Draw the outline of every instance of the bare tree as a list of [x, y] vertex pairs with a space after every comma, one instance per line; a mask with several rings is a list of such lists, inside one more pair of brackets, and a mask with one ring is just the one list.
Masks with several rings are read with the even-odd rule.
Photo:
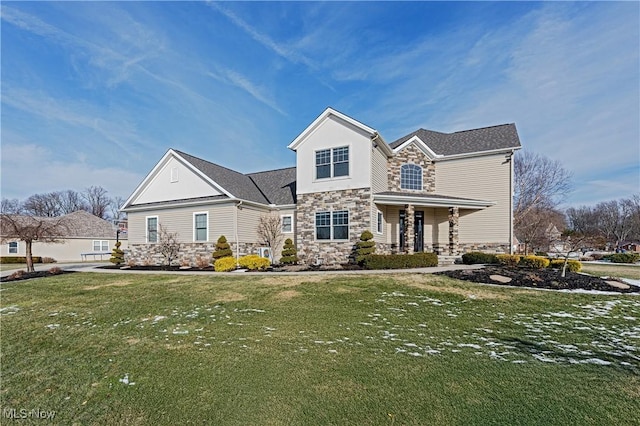
[[156, 246], [156, 250], [165, 258], [165, 266], [171, 266], [172, 262], [176, 259], [179, 253], [180, 249], [180, 245], [178, 241], [178, 237], [177, 233], [170, 232], [165, 228], [161, 225], [159, 226], [158, 241]]
[[566, 226], [563, 214], [557, 210], [553, 209], [539, 207], [531, 210], [526, 214], [521, 222], [516, 234], [520, 243], [524, 243], [524, 254], [528, 256], [530, 248], [533, 251], [540, 249], [543, 251], [549, 251], [552, 242], [555, 237], [550, 231], [554, 226], [559, 230], [564, 230]]
[[3, 244], [7, 242], [18, 241], [23, 241], [25, 244], [27, 272], [34, 272], [32, 249], [33, 242], [37, 241], [51, 243], [64, 243], [60, 238], [67, 232], [68, 228], [65, 217], [40, 217], [29, 215], [0, 214], [0, 240]]
[[122, 197], [117, 196], [111, 200], [109, 207], [110, 211], [109, 212], [112, 220], [117, 221], [125, 218], [125, 214], [119, 210], [121, 206], [123, 206], [126, 200]]
[[28, 215], [40, 217], [54, 217], [61, 216], [62, 214], [60, 199], [60, 193], [56, 192], [49, 192], [51, 193], [34, 194], [26, 199], [23, 204], [23, 208]]
[[23, 207], [21, 202], [17, 199], [10, 199], [2, 198], [1, 203], [0, 209], [0, 213], [7, 214], [19, 214], [23, 213]]
[[83, 194], [84, 199], [88, 204], [88, 211], [94, 215], [103, 219], [106, 219], [108, 210], [111, 203], [110, 199], [107, 195], [107, 190], [106, 190], [100, 186], [89, 186]]
[[62, 214], [67, 214], [82, 210], [89, 211], [89, 207], [79, 192], [71, 190], [58, 191], [59, 196], [60, 210]]
[[569, 258], [572, 252], [573, 253], [588, 245], [592, 245], [595, 235], [583, 234], [571, 229], [567, 229], [551, 243], [552, 245], [563, 248], [562, 251], [555, 252], [562, 257], [564, 261], [561, 270], [561, 277], [566, 277], [566, 270]]
[[571, 173], [562, 167], [561, 163], [539, 154], [524, 151], [516, 154], [514, 161], [514, 226], [516, 230], [522, 225], [530, 211], [536, 208], [553, 208], [558, 205], [560, 201], [571, 189]]
[[257, 235], [270, 250], [270, 261], [273, 262], [273, 253], [279, 246], [283, 240], [282, 223], [280, 216], [273, 214], [263, 214], [260, 218], [257, 231]]
[[623, 243], [633, 230], [633, 222], [632, 205], [622, 200], [621, 202], [615, 201], [604, 202], [597, 204], [595, 208], [598, 216], [598, 226], [600, 230], [610, 241], [615, 242], [616, 249]]

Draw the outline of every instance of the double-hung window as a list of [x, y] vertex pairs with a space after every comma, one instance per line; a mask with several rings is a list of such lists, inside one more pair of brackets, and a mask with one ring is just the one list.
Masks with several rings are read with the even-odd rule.
[[208, 241], [208, 212], [202, 212], [200, 213], [194, 213], [194, 241], [199, 242], [203, 242]]
[[14, 242], [9, 242], [8, 245], [8, 254], [17, 254], [18, 252], [18, 242], [16, 241]]
[[349, 236], [349, 213], [346, 211], [322, 212], [318, 212], [315, 214], [316, 236], [316, 240], [348, 240]]
[[151, 216], [146, 218], [147, 238], [147, 243], [158, 243], [158, 216]]
[[405, 164], [401, 166], [401, 189], [414, 190], [422, 190], [422, 184], [423, 178], [422, 167], [414, 164]]
[[285, 233], [292, 233], [293, 231], [293, 216], [291, 215], [285, 215], [281, 217], [282, 221], [282, 232]]
[[328, 149], [317, 151], [315, 152], [316, 170], [316, 179], [322, 179], [335, 177], [348, 176], [349, 174], [349, 147], [339, 147], [337, 148]]
[[108, 252], [109, 250], [109, 242], [105, 240], [93, 240], [93, 251], [96, 252]]

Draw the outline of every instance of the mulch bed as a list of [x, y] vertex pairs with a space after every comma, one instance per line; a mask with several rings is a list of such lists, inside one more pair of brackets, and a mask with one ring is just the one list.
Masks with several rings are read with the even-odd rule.
[[37, 271], [28, 273], [22, 270], [19, 270], [6, 277], [2, 277], [0, 280], [2, 282], [10, 282], [19, 281], [37, 278], [42, 278], [71, 273], [77, 272], [76, 271], [62, 270], [54, 272], [48, 271]]
[[[610, 285], [605, 281], [615, 281], [625, 284], [621, 281], [613, 278], [607, 280], [589, 275], [567, 271], [566, 277], [561, 277], [559, 269], [543, 269], [537, 270], [517, 267], [513, 268], [498, 266], [487, 266], [480, 269], [444, 271], [436, 274], [467, 281], [500, 285], [559, 290], [591, 290], [626, 293], [640, 293], [640, 288], [632, 285], [625, 289]], [[511, 282], [499, 282], [495, 276], [510, 278]]]

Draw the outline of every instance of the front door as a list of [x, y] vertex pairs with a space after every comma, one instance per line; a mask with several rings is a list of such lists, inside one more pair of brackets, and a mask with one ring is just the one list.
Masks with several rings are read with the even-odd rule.
[[420, 211], [416, 211], [414, 217], [414, 252], [424, 252], [424, 212]]
[[406, 214], [405, 210], [400, 210], [399, 213], [399, 250], [401, 253], [404, 252], [406, 243], [405, 240], [405, 230], [406, 224], [405, 222], [406, 218]]

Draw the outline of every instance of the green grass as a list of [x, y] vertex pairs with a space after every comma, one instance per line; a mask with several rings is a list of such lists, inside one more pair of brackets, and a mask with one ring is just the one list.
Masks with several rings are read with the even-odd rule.
[[593, 275], [635, 279], [636, 280], [640, 280], [640, 266], [636, 266], [620, 264], [605, 264], [583, 263], [582, 271]]
[[[640, 407], [640, 301], [637, 297], [558, 293], [477, 285], [429, 275], [265, 277], [248, 274], [233, 277], [79, 273], [1, 285], [1, 408], [54, 410], [57, 424], [220, 424], [224, 425], [335, 424], [380, 425], [554, 424], [565, 425], [637, 424]], [[126, 374], [131, 384], [121, 383]]]
[[25, 271], [27, 267], [26, 263], [0, 263], [0, 271], [6, 271], [24, 269]]

